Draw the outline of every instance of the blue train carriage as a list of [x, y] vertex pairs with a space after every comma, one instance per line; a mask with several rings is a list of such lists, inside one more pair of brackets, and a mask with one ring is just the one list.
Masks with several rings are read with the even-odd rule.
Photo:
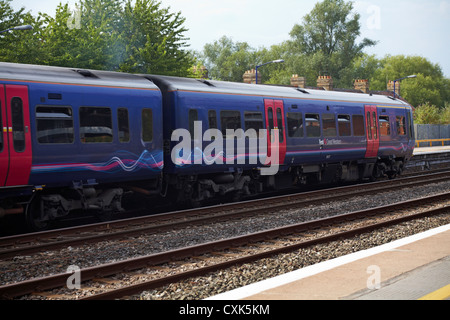
[[33, 229], [44, 229], [50, 221], [65, 216], [75, 209], [90, 209], [102, 214], [120, 211], [124, 186], [137, 189], [158, 190], [160, 186], [163, 166], [162, 145], [162, 97], [158, 88], [147, 80], [140, 77], [118, 73], [53, 67], [0, 63], [0, 93], [2, 134], [0, 138], [0, 207], [3, 214], [25, 212], [28, 222]]
[[414, 134], [412, 112], [412, 107], [400, 100], [395, 100], [386, 96], [328, 91], [297, 89], [305, 94], [304, 98], [292, 100], [285, 100], [287, 131], [287, 149], [285, 165], [290, 165], [291, 169], [295, 169], [296, 180], [302, 184], [318, 182], [324, 182], [355, 181], [365, 179], [375, 180], [386, 175], [391, 178], [401, 173], [406, 163], [412, 156], [414, 148]]
[[195, 204], [217, 196], [222, 196], [231, 199], [237, 199], [243, 194], [250, 194], [253, 188], [262, 191], [262, 184], [259, 179], [260, 171], [265, 165], [269, 140], [261, 130], [266, 128], [265, 107], [265, 100], [273, 102], [269, 97], [274, 92], [263, 86], [250, 88], [244, 84], [163, 76], [146, 75], [161, 89], [163, 95], [164, 139], [166, 148], [164, 153], [165, 165], [165, 173], [172, 191], [167, 194], [175, 196], [174, 202], [187, 202]]
[[[308, 90], [286, 87], [266, 86], [160, 76], [145, 76], [160, 87], [164, 98], [164, 132], [166, 173], [171, 187], [175, 189], [176, 201], [189, 201], [195, 203], [220, 195], [230, 195], [234, 200], [243, 194], [257, 193], [267, 189], [277, 189], [308, 184], [375, 179], [385, 174], [393, 176], [401, 172], [405, 162], [411, 157], [414, 144], [412, 130], [411, 108], [403, 102], [382, 96]], [[379, 135], [379, 117], [390, 110], [391, 135]], [[257, 136], [258, 141], [256, 149], [251, 143], [252, 137], [248, 132], [253, 129], [258, 132], [262, 129], [267, 130], [267, 136]], [[241, 129], [244, 133], [245, 146], [240, 148], [238, 135], [228, 135], [226, 129], [236, 132]], [[277, 158], [270, 151], [276, 138], [278, 142]], [[231, 147], [226, 144], [231, 140], [235, 140]], [[217, 130], [213, 138], [210, 130]]]

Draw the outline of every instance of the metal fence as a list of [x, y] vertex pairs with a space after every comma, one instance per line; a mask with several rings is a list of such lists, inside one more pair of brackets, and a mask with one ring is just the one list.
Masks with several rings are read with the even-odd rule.
[[418, 124], [414, 124], [415, 132], [416, 146], [420, 147], [441, 146], [450, 145], [450, 125], [438, 125]]

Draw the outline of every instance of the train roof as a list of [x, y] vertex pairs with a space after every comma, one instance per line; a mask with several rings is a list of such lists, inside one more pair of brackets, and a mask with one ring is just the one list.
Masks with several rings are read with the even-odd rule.
[[409, 105], [401, 100], [382, 95], [358, 93], [354, 93], [331, 91], [298, 88], [294, 87], [250, 84], [187, 78], [181, 78], [168, 76], [148, 75], [143, 75], [147, 78], [151, 80], [161, 87], [168, 91], [179, 91], [242, 95], [260, 96], [286, 98], [313, 100], [321, 100], [332, 101], [383, 105], [400, 106], [408, 107]]
[[53, 83], [62, 84], [85, 85], [140, 89], [149, 89], [154, 90], [158, 89], [155, 84], [141, 77], [134, 75], [125, 73], [74, 68], [34, 65], [0, 62], [0, 79], [12, 81], [28, 81], [42, 83]]

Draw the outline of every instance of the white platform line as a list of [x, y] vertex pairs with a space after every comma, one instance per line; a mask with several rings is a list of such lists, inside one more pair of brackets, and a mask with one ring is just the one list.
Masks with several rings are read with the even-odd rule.
[[326, 261], [313, 265], [288, 273], [258, 282], [220, 294], [210, 297], [204, 300], [239, 300], [279, 286], [311, 276], [334, 268], [355, 261], [383, 252], [395, 249], [413, 242], [418, 241], [443, 232], [450, 230], [450, 224], [443, 226], [401, 239], [379, 246]]

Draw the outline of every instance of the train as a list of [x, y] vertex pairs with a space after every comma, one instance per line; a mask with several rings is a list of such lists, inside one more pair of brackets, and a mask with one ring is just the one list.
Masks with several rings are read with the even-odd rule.
[[283, 86], [261, 85], [144, 74], [135, 74], [61, 67], [29, 65], [1, 62], [0, 70], [0, 216], [21, 214], [31, 229], [41, 230], [74, 212], [91, 212], [102, 217], [123, 211], [123, 197], [129, 194], [137, 194], [169, 203], [185, 203], [194, 207], [212, 199], [229, 199], [234, 201], [246, 195], [254, 195], [270, 190], [278, 190], [317, 184], [372, 180], [385, 176], [393, 178], [402, 173], [414, 150], [413, 108], [403, 100], [383, 95], [317, 90]]

